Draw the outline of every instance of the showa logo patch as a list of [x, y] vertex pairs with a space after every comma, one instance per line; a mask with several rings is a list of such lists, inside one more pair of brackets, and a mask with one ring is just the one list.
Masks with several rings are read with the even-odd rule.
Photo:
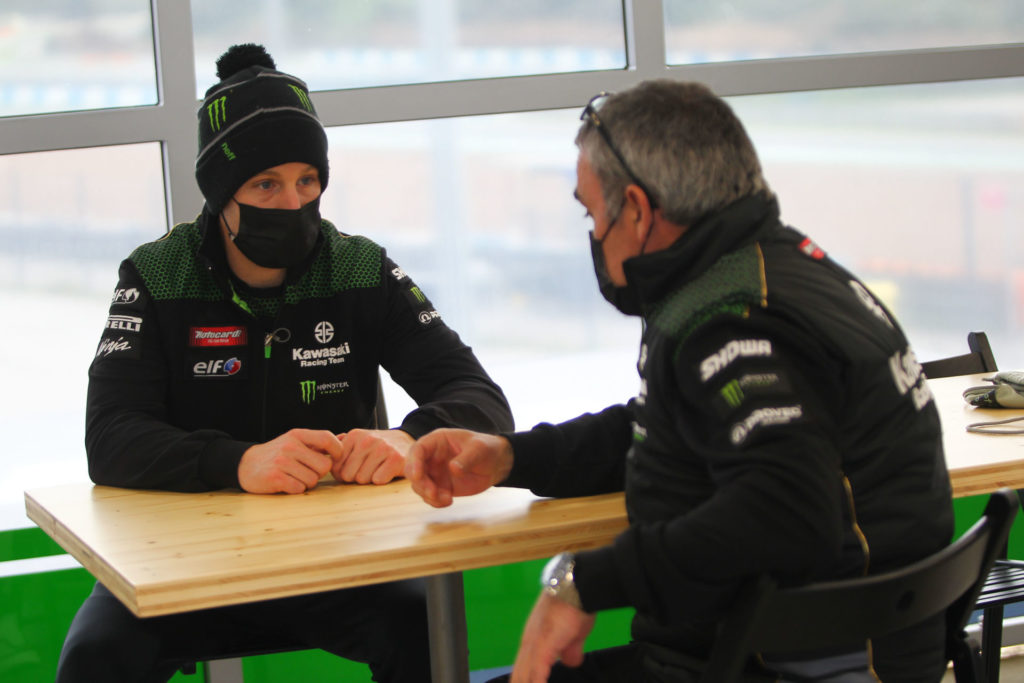
[[770, 357], [772, 353], [772, 346], [770, 340], [758, 339], [740, 339], [729, 341], [717, 351], [703, 360], [700, 365], [701, 381], [706, 382], [736, 359], [740, 357]]

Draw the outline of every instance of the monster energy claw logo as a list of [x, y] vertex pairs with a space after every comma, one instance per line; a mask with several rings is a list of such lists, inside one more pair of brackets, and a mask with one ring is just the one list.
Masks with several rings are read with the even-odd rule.
[[219, 131], [226, 121], [226, 96], [222, 96], [211, 103], [207, 107], [208, 114], [211, 131]]
[[316, 394], [317, 382], [312, 380], [300, 381], [301, 395], [303, 403], [309, 405], [315, 400]]
[[297, 86], [289, 84], [289, 85], [299, 99], [303, 107], [308, 111], [312, 112], [312, 105], [309, 99], [307, 92], [301, 88]]
[[720, 393], [722, 396], [731, 407], [735, 408], [742, 404], [744, 395], [740, 385], [736, 380], [732, 380], [720, 389]]

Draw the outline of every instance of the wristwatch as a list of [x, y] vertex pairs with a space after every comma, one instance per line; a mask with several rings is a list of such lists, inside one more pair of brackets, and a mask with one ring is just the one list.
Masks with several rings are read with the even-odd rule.
[[546, 565], [541, 576], [542, 589], [544, 593], [564, 602], [577, 609], [583, 610], [578, 590], [574, 582], [575, 555], [570, 552], [562, 552], [553, 557]]

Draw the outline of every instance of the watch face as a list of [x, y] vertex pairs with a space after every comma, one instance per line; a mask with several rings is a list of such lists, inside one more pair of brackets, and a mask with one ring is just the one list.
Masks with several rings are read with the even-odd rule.
[[542, 585], [554, 587], [562, 583], [567, 579], [572, 580], [571, 574], [574, 563], [574, 557], [573, 553], [563, 552], [558, 554], [549, 560], [544, 569], [541, 576]]
[[574, 554], [567, 552], [558, 554], [549, 561], [542, 572], [541, 581], [544, 592], [578, 609], [582, 609], [580, 598], [573, 579], [573, 573], [575, 562]]

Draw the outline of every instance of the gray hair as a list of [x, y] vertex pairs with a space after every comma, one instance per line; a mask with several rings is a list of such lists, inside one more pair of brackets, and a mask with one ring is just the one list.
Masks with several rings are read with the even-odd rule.
[[[759, 193], [771, 196], [771, 191], [763, 176], [756, 152], [743, 126], [730, 107], [703, 84], [662, 79], [645, 81], [630, 89], [607, 97], [596, 112], [601, 124], [632, 171], [654, 196], [650, 198], [661, 208], [666, 219], [679, 225], [691, 225], [708, 213], [719, 210], [737, 199]], [[590, 117], [586, 117], [576, 137], [576, 144], [600, 180], [606, 207], [621, 207], [626, 186], [634, 182], [602, 138]]]

